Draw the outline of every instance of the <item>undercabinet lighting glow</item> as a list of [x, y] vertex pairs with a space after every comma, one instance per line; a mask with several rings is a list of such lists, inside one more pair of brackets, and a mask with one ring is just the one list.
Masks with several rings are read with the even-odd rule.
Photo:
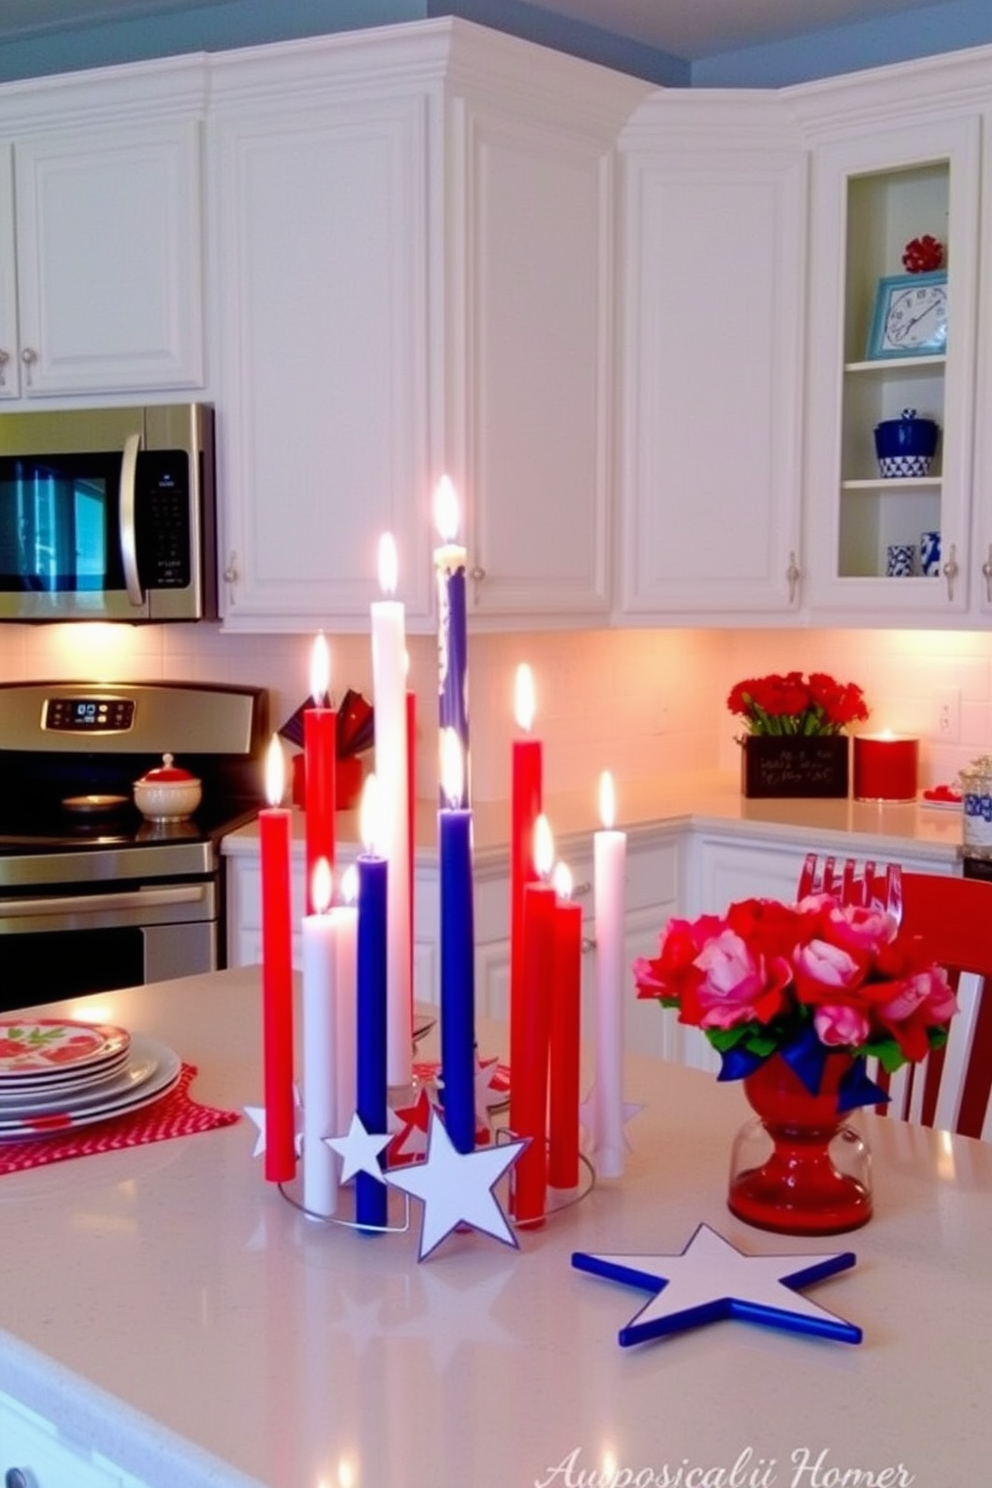
[[115, 682], [134, 671], [135, 660], [147, 642], [141, 638], [140, 628], [128, 624], [93, 621], [58, 625], [50, 628], [61, 663], [59, 670], [65, 670], [68, 674], [99, 682]]

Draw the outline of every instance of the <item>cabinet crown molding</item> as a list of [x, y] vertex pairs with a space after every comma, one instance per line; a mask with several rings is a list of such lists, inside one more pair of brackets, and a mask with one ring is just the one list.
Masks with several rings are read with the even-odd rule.
[[3, 84], [0, 88], [0, 130], [9, 135], [45, 131], [63, 133], [72, 128], [117, 124], [132, 118], [146, 120], [153, 113], [159, 120], [205, 114], [209, 95], [209, 57], [198, 52], [176, 58], [128, 64]]
[[911, 113], [915, 123], [987, 110], [992, 92], [992, 44], [973, 48], [783, 88], [778, 95], [812, 146], [851, 136], [852, 131], [903, 125]]

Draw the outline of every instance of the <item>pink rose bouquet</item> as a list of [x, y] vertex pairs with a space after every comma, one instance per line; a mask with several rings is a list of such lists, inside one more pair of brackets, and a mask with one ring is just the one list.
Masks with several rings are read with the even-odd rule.
[[[905, 1062], [917, 1062], [946, 1041], [948, 1023], [958, 1007], [944, 970], [923, 958], [918, 938], [901, 933], [895, 919], [883, 910], [843, 904], [830, 895], [813, 895], [792, 906], [771, 900], [751, 899], [731, 904], [724, 916], [704, 915], [693, 921], [673, 917], [662, 931], [657, 958], [638, 958], [633, 967], [638, 996], [678, 1009], [680, 1023], [700, 1027], [722, 1058], [721, 1080], [745, 1077], [775, 1053], [781, 1053], [815, 1094], [828, 1053], [843, 1050], [858, 1059], [874, 1056], [889, 1073]], [[885, 1094], [864, 1075], [863, 1064], [848, 1093], [847, 1105], [883, 1101]]]

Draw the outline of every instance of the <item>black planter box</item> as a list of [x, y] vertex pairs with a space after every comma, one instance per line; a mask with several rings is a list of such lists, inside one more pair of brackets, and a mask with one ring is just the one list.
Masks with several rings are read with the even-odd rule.
[[753, 735], [745, 738], [742, 747], [742, 792], [747, 797], [786, 797], [845, 798], [849, 791], [849, 740], [846, 735], [792, 736]]

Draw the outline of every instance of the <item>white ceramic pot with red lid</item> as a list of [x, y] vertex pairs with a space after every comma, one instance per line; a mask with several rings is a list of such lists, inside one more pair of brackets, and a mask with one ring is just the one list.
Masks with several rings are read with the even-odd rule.
[[172, 754], [164, 753], [162, 765], [152, 769], [133, 784], [135, 804], [145, 817], [152, 821], [181, 820], [191, 815], [199, 806], [202, 796], [202, 783], [188, 771], [176, 765]]

